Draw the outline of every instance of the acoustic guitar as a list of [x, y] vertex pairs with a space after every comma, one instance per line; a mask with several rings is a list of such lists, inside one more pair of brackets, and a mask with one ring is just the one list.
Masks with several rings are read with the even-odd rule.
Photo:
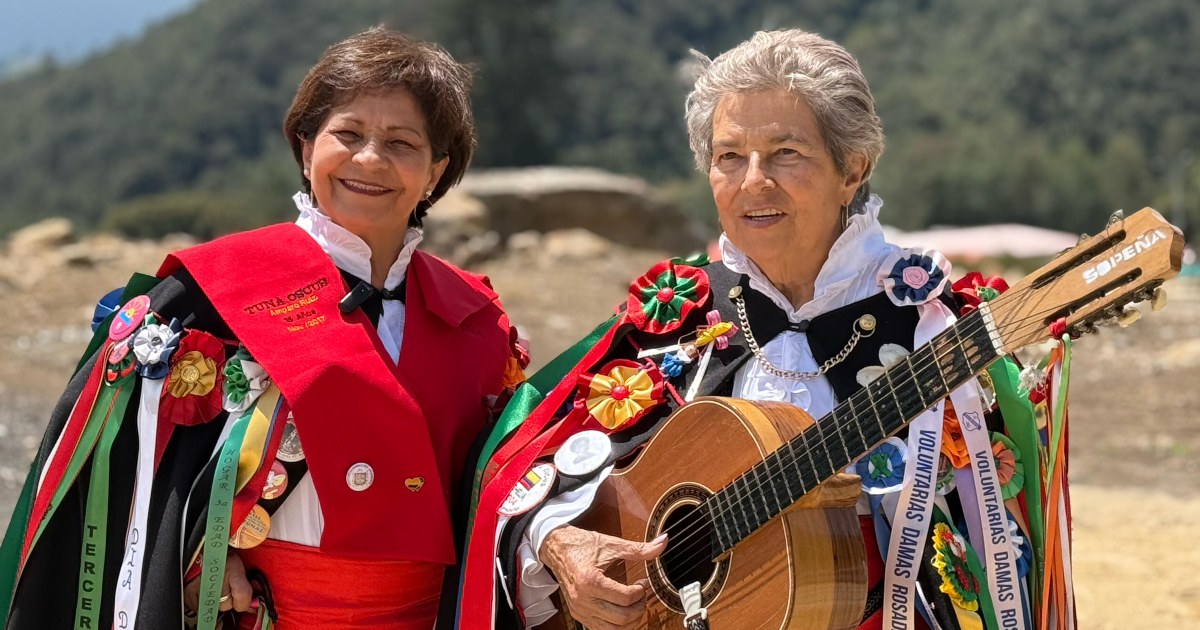
[[[815, 420], [791, 404], [715, 397], [700, 398], [674, 412], [628, 465], [613, 472], [601, 486], [591, 508], [574, 523], [582, 528], [635, 541], [650, 541], [664, 531], [690, 533], [669, 538], [665, 552], [653, 561], [619, 561], [607, 573], [622, 583], [649, 578], [648, 613], [641, 628], [683, 628], [685, 598], [699, 598], [710, 629], [850, 629], [860, 624], [867, 592], [865, 554], [854, 504], [859, 494], [859, 477], [840, 472], [996, 359], [1019, 348], [1050, 338], [1048, 325], [1064, 317], [1067, 331], [1077, 334], [1095, 331], [1096, 326], [1132, 317], [1123, 310], [1128, 303], [1152, 300], [1161, 283], [1181, 270], [1183, 234], [1148, 207], [1127, 218], [1115, 214], [1101, 234], [1086, 238], [993, 300], [966, 315], [822, 418]], [[559, 601], [559, 613], [545, 628], [582, 628]]]

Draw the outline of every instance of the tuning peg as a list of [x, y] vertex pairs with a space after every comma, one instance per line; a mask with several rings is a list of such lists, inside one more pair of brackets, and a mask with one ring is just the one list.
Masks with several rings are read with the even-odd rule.
[[1086, 233], [1082, 233], [1079, 238], [1077, 242], [1077, 245], [1083, 242], [1089, 238], [1091, 237]]
[[1095, 322], [1081, 322], [1075, 325], [1073, 328], [1074, 333], [1078, 336], [1085, 334], [1098, 334], [1099, 331], [1097, 327], [1098, 324], [1102, 325], [1102, 321], [1097, 321]]
[[1141, 312], [1137, 309], [1135, 307], [1129, 306], [1117, 317], [1118, 324], [1123, 328], [1132, 324], [1141, 318]]
[[1151, 303], [1151, 307], [1154, 312], [1158, 312], [1165, 308], [1167, 301], [1167, 294], [1164, 288], [1160, 287], [1155, 287], [1150, 301]]
[[1110, 215], [1106, 226], [1110, 226], [1116, 223], [1122, 222], [1124, 218], [1123, 209], [1119, 209]]

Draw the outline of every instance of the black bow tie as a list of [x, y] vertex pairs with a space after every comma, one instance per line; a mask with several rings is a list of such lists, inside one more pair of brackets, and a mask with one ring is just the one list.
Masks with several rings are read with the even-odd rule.
[[397, 300], [403, 304], [405, 300], [407, 278], [393, 289], [378, 289], [369, 283], [345, 271], [341, 271], [344, 280], [351, 289], [339, 302], [338, 306], [343, 313], [348, 314], [361, 307], [374, 326], [378, 326], [384, 300]]
[[404, 304], [406, 287], [406, 281], [402, 281], [395, 289], [378, 289], [366, 281], [359, 280], [350, 291], [339, 302], [339, 309], [344, 313], [348, 314], [357, 308], [372, 300], [397, 300]]

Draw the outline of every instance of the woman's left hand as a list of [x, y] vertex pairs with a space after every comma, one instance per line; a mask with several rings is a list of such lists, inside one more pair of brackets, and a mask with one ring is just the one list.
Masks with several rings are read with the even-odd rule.
[[[227, 556], [219, 611], [226, 611], [232, 609], [238, 612], [245, 612], [249, 610], [253, 595], [253, 590], [247, 579], [244, 566], [237, 553], [230, 550]], [[200, 587], [200, 581], [198, 575], [184, 586], [184, 605], [189, 610], [197, 612]]]

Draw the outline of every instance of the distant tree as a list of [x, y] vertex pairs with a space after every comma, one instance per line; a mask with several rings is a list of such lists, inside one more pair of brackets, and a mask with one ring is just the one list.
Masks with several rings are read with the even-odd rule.
[[445, 0], [445, 9], [437, 23], [438, 38], [459, 60], [476, 65], [477, 71], [472, 97], [479, 138], [479, 149], [474, 163], [480, 166], [527, 166], [556, 162], [567, 113], [573, 109], [572, 95], [562, 88], [568, 72], [556, 53], [558, 18], [554, 0], [511, 0], [502, 3], [486, 0]]

